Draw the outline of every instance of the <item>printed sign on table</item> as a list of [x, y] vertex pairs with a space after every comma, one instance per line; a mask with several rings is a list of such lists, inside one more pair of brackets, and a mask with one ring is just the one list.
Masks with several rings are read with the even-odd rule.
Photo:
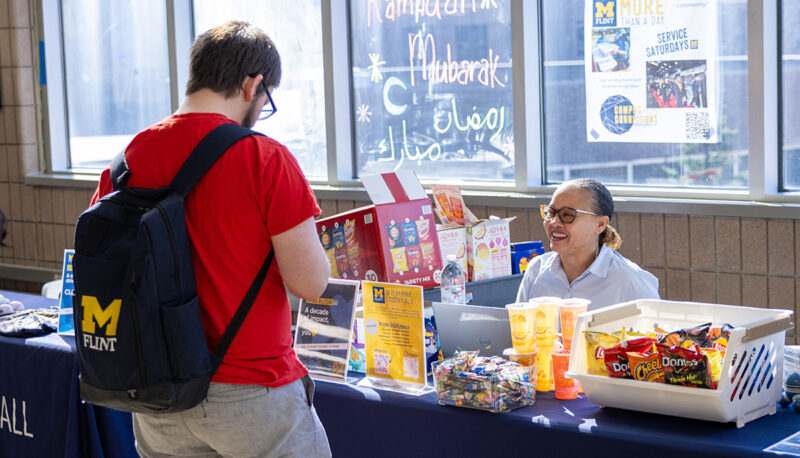
[[73, 307], [74, 285], [73, 268], [72, 259], [75, 251], [67, 248], [64, 253], [64, 257], [62, 275], [62, 293], [60, 299], [59, 318], [58, 333], [74, 333], [74, 316]]
[[347, 375], [353, 322], [358, 298], [359, 282], [352, 280], [331, 279], [321, 297], [313, 300], [301, 300], [299, 304], [294, 346], [297, 356], [315, 378], [323, 378], [336, 381], [345, 381]]
[[696, 1], [625, 1], [587, 0], [585, 10], [585, 55], [587, 138], [588, 142], [652, 142], [717, 143], [719, 129], [717, 87], [718, 20], [716, 0]]
[[364, 316], [366, 355], [366, 377], [363, 384], [377, 388], [392, 390], [415, 394], [421, 394], [430, 390], [426, 386], [427, 373], [424, 323], [423, 312], [423, 290], [420, 286], [367, 282], [362, 283], [363, 289]]

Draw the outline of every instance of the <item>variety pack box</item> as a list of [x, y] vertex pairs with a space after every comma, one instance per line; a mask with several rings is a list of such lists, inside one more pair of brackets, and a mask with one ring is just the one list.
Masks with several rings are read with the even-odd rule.
[[412, 170], [361, 177], [362, 181], [374, 205], [359, 208], [316, 221], [316, 226], [323, 246], [331, 262], [331, 276], [338, 278], [348, 278], [433, 287], [438, 286], [442, 267], [439, 245], [431, 202]]

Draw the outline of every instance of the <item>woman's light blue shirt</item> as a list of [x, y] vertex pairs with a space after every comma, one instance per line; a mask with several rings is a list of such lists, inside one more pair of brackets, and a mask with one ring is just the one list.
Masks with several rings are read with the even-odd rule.
[[603, 245], [597, 257], [590, 267], [570, 284], [562, 268], [559, 254], [552, 251], [534, 258], [528, 265], [518, 291], [517, 302], [525, 302], [534, 297], [547, 296], [565, 298], [583, 298], [591, 300], [589, 310], [627, 301], [650, 298], [659, 299], [658, 286], [658, 279], [654, 276], [606, 245]]

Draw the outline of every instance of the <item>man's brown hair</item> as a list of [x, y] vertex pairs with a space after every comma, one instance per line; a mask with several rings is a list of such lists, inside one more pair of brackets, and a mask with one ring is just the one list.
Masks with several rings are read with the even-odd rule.
[[245, 22], [232, 21], [209, 30], [200, 35], [192, 45], [190, 60], [190, 73], [186, 91], [187, 96], [201, 89], [206, 88], [222, 94], [227, 98], [233, 97], [240, 89], [242, 83], [247, 76], [263, 75], [266, 87], [278, 86], [281, 78], [281, 68], [280, 57], [274, 43], [262, 30]]

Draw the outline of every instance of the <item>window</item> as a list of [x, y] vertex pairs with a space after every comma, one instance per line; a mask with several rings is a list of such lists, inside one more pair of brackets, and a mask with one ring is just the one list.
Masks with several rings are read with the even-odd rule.
[[783, 187], [788, 190], [800, 190], [800, 126], [800, 109], [797, 103], [797, 94], [800, 94], [800, 34], [793, 27], [800, 19], [800, 3], [792, 1], [783, 0], [781, 4], [782, 8], [781, 14], [782, 66], [782, 92], [781, 96], [782, 118], [782, 173]]
[[[636, 27], [645, 28], [638, 21], [647, 16], [658, 16], [652, 11], [645, 11], [646, 5], [663, 4], [667, 2], [618, 2], [618, 27], [592, 29], [594, 64], [591, 80], [587, 83], [585, 66], [584, 31], [593, 24], [584, 24], [585, 0], [544, 0], [542, 6], [544, 102], [545, 183], [555, 183], [580, 176], [595, 178], [607, 184], [660, 186], [665, 187], [716, 187], [743, 188], [748, 186], [747, 89], [747, 3], [743, 0], [722, 0], [718, 1], [717, 37], [704, 37], [718, 42], [718, 51], [707, 64], [716, 64], [717, 78], [707, 81], [708, 85], [717, 85], [715, 106], [710, 108], [718, 110], [719, 118], [716, 143], [673, 143], [660, 139], [664, 143], [645, 142], [587, 141], [593, 122], [587, 123], [587, 92], [598, 88], [594, 72], [613, 71], [624, 72], [620, 92], [630, 83], [642, 88], [656, 81], [665, 87], [667, 82], [686, 95], [676, 108], [660, 108], [656, 95], [668, 106], [669, 93], [655, 89], [641, 99], [649, 115], [665, 117], [680, 109], [686, 112], [686, 130], [691, 128], [689, 115], [698, 120], [695, 106], [703, 106], [702, 98], [696, 100], [691, 92], [694, 81], [704, 84], [706, 62], [687, 60], [675, 56], [687, 55], [670, 49], [654, 51], [652, 55], [657, 56], [666, 51], [665, 57], [649, 57], [643, 52], [637, 55], [635, 48], [640, 50], [658, 43], [636, 43]], [[621, 65], [607, 53], [594, 54], [598, 40], [609, 42], [628, 38], [631, 52], [628, 61]], [[677, 23], [671, 28], [665, 24], [663, 30], [681, 34], [682, 25]], [[637, 116], [635, 123], [649, 123], [650, 119]], [[597, 119], [603, 116], [598, 108]], [[647, 140], [648, 133], [639, 137]]]
[[[424, 181], [444, 180], [477, 190], [518, 191], [521, 195], [546, 194], [556, 183], [580, 176], [598, 178], [623, 196], [796, 202], [800, 184], [800, 117], [791, 96], [800, 90], [800, 36], [790, 27], [800, 16], [795, 2], [696, 1], [482, 0], [450, 1], [403, 0], [296, 0], [289, 9], [280, 1], [153, 0], [108, 2], [97, 0], [40, 0], [47, 75], [46, 115], [49, 172], [97, 172], [139, 130], [168, 115], [180, 105], [188, 72], [188, 51], [194, 36], [229, 19], [245, 20], [265, 30], [276, 43], [283, 61], [283, 79], [273, 96], [280, 113], [255, 127], [288, 146], [311, 181], [322, 185], [327, 197], [352, 199], [346, 188], [358, 188], [362, 175], [410, 168]], [[645, 40], [636, 37], [635, 15], [659, 20], [660, 12], [647, 10], [704, 8], [703, 15], [683, 14]], [[675, 121], [654, 135], [615, 137], [650, 121], [649, 115]], [[640, 91], [636, 103], [623, 92], [609, 94], [594, 90], [616, 76], [622, 92], [628, 84]], [[597, 24], [587, 8], [600, 8], [605, 18], [613, 7], [620, 24]], [[770, 47], [779, 37], [780, 53], [748, 56], [748, 51]], [[773, 75], [777, 56], [782, 64], [778, 79]], [[653, 55], [646, 49], [659, 44], [667, 46]], [[676, 51], [702, 48], [702, 56]], [[678, 38], [686, 48], [667, 49]]]
[[278, 0], [256, 2], [245, 0], [226, 1], [204, 0], [194, 0], [195, 36], [228, 20], [241, 20], [249, 22], [265, 31], [275, 43], [281, 57], [282, 79], [280, 86], [272, 94], [277, 110], [276, 115], [257, 123], [254, 129], [269, 135], [285, 145], [295, 156], [307, 177], [325, 177], [327, 173], [327, 153], [326, 144], [321, 12], [320, 0], [294, 0], [289, 8], [285, 2]]
[[357, 175], [411, 169], [421, 178], [473, 182], [514, 182], [514, 153], [510, 10], [510, 1], [472, 2], [381, 2], [359, 0], [352, 2], [350, 7], [353, 115]]
[[128, 143], [139, 130], [167, 116], [171, 113], [169, 67], [167, 48], [163, 45], [167, 39], [165, 6], [162, 0], [131, 0], [110, 2], [99, 0], [74, 0], [62, 2], [63, 32], [63, 75], [65, 83], [68, 147], [66, 168], [102, 168]]

